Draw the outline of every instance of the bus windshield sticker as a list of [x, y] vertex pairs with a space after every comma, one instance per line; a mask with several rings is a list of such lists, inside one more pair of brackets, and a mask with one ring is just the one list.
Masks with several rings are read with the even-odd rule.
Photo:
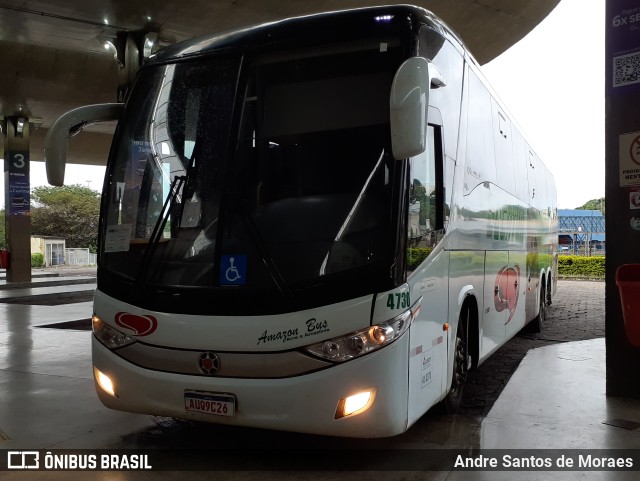
[[247, 255], [225, 255], [221, 257], [220, 264], [220, 285], [246, 285]]
[[119, 225], [114, 225], [108, 226], [106, 230], [104, 251], [105, 253], [114, 252], [125, 252], [129, 250], [132, 228], [132, 224], [121, 224]]

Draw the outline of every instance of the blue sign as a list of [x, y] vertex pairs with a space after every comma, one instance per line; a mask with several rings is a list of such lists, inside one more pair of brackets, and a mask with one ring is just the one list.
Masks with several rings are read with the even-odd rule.
[[247, 260], [247, 255], [222, 255], [220, 262], [220, 285], [246, 285]]
[[30, 215], [30, 190], [29, 167], [29, 151], [14, 151], [6, 153], [9, 160], [8, 172], [9, 176], [8, 187], [8, 203], [7, 210], [9, 215]]

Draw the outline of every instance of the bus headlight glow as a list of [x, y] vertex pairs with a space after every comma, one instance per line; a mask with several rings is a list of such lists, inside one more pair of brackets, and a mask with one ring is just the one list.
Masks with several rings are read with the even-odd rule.
[[335, 416], [335, 419], [339, 419], [348, 416], [359, 414], [365, 411], [371, 407], [375, 398], [376, 390], [374, 387], [357, 393], [342, 399], [338, 403]]
[[398, 316], [382, 323], [335, 338], [307, 346], [303, 349], [308, 353], [323, 359], [335, 362], [344, 362], [376, 350], [391, 343], [397, 339], [406, 331], [417, 314], [422, 297], [411, 308]]
[[[380, 344], [384, 344], [389, 338], [394, 337], [395, 333], [394, 329], [391, 326], [379, 325], [371, 328], [368, 334], [372, 342], [376, 342]], [[401, 329], [402, 329], [402, 326], [397, 326]]]
[[136, 340], [129, 336], [113, 328], [104, 322], [101, 318], [96, 315], [92, 315], [92, 329], [95, 336], [103, 345], [110, 349], [114, 349], [134, 343]]
[[95, 379], [100, 388], [105, 392], [113, 397], [117, 397], [115, 391], [114, 384], [110, 377], [103, 373], [101, 371], [94, 367], [94, 373]]

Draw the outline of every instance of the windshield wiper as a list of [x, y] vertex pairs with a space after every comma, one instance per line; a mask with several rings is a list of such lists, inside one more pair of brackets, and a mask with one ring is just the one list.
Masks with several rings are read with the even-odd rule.
[[293, 292], [288, 285], [281, 273], [275, 261], [269, 252], [265, 242], [255, 222], [245, 208], [240, 208], [240, 215], [251, 238], [257, 248], [258, 252], [267, 272], [271, 278], [280, 293], [293, 300]]
[[[245, 203], [235, 189], [231, 189], [227, 191], [227, 197], [232, 205], [235, 205], [235, 211], [242, 221], [248, 233], [251, 240], [256, 247], [261, 260], [269, 276], [280, 293], [290, 300], [294, 299], [293, 292], [282, 275], [274, 259], [269, 252], [268, 248]], [[222, 234], [223, 230], [218, 231]]]
[[[385, 155], [385, 151], [383, 148], [378, 160], [370, 173], [349, 212], [338, 232], [333, 242], [335, 244], [342, 241], [344, 234], [351, 225], [356, 212], [359, 208], [373, 178], [376, 173], [382, 164]], [[326, 254], [324, 259], [321, 265], [319, 274], [322, 276], [326, 275], [327, 264], [331, 253], [331, 248]]]
[[174, 177], [170, 186], [169, 191], [157, 220], [155, 224], [141, 263], [140, 269], [136, 278], [137, 283], [142, 283], [149, 271], [150, 264], [162, 236], [171, 211], [171, 207], [187, 179], [186, 175]]

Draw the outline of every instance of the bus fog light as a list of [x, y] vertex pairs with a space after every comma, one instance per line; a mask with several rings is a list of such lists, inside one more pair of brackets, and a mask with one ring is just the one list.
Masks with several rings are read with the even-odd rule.
[[117, 397], [115, 390], [114, 384], [111, 378], [94, 367], [94, 375], [97, 383], [103, 391], [112, 396]]
[[342, 399], [338, 402], [338, 406], [336, 412], [335, 419], [339, 419], [345, 417], [359, 414], [367, 410], [372, 406], [375, 397], [376, 389], [372, 388], [357, 393]]

